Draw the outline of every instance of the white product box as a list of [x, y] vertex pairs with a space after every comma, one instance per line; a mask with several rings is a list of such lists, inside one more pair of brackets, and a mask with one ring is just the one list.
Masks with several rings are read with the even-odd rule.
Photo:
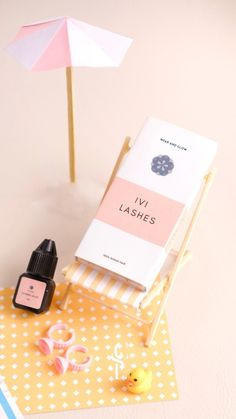
[[84, 262], [106, 270], [113, 274], [131, 282], [141, 289], [146, 290], [150, 288], [166, 258], [168, 245], [179, 223], [186, 208], [190, 207], [216, 152], [217, 146], [215, 142], [166, 122], [153, 118], [149, 118], [144, 125], [133, 146], [123, 161], [94, 219], [90, 225], [75, 254], [76, 258]]

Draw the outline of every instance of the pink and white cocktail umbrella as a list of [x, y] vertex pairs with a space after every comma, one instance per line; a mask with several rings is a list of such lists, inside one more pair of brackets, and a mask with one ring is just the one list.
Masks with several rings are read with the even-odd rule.
[[76, 178], [75, 161], [75, 152], [74, 129], [73, 106], [72, 67], [118, 67], [121, 63], [128, 49], [132, 42], [132, 39], [120, 35], [69, 17], [60, 17], [53, 19], [22, 26], [13, 42], [7, 47], [7, 51], [27, 68], [32, 71], [45, 71], [63, 67], [66, 68], [67, 88], [68, 114], [69, 148], [70, 176], [71, 182], [75, 182]]

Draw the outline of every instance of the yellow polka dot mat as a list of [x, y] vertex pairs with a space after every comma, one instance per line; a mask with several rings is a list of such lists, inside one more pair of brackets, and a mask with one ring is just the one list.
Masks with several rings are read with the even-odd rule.
[[[13, 288], [0, 290], [0, 372], [23, 414], [39, 413], [105, 406], [112, 406], [148, 402], [154, 402], [178, 399], [178, 393], [166, 319], [165, 314], [162, 318], [152, 346], [147, 349], [144, 345], [144, 339], [147, 325], [129, 318], [110, 309], [105, 306], [87, 299], [81, 294], [81, 290], [75, 287], [71, 293], [70, 303], [66, 311], [59, 310], [58, 305], [65, 289], [66, 284], [59, 284], [56, 289], [50, 311], [40, 315], [14, 308], [12, 304]], [[44, 336], [50, 326], [60, 322], [65, 323], [76, 332], [76, 343], [88, 347], [88, 353], [93, 359], [91, 365], [83, 371], [67, 371], [62, 376], [55, 371], [54, 360], [56, 356], [63, 351], [54, 349], [51, 355], [46, 356], [39, 351], [38, 344], [38, 339]], [[125, 386], [125, 380], [130, 371], [137, 366], [151, 369], [153, 373], [152, 389], [145, 393], [139, 394], [130, 393]], [[67, 331], [58, 331], [53, 333], [53, 338], [58, 339], [59, 335], [63, 339], [67, 339]], [[150, 305], [145, 313], [146, 318], [153, 316], [154, 305]], [[83, 361], [84, 354], [76, 352], [74, 356], [77, 361]]]

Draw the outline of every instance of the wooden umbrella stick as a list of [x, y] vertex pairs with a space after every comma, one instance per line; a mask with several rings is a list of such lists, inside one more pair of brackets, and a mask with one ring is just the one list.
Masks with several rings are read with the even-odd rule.
[[67, 66], [66, 70], [67, 90], [67, 95], [68, 117], [68, 124], [69, 146], [69, 159], [70, 177], [70, 181], [74, 183], [76, 181], [75, 160], [75, 144], [74, 127], [73, 106], [73, 98], [72, 77], [72, 68]]

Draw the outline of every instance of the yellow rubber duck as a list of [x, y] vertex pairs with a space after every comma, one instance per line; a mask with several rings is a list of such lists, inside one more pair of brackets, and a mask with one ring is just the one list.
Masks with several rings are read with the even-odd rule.
[[150, 370], [145, 370], [141, 367], [137, 367], [131, 371], [128, 376], [126, 381], [126, 385], [129, 391], [135, 394], [146, 392], [150, 390], [152, 385], [152, 371]]

